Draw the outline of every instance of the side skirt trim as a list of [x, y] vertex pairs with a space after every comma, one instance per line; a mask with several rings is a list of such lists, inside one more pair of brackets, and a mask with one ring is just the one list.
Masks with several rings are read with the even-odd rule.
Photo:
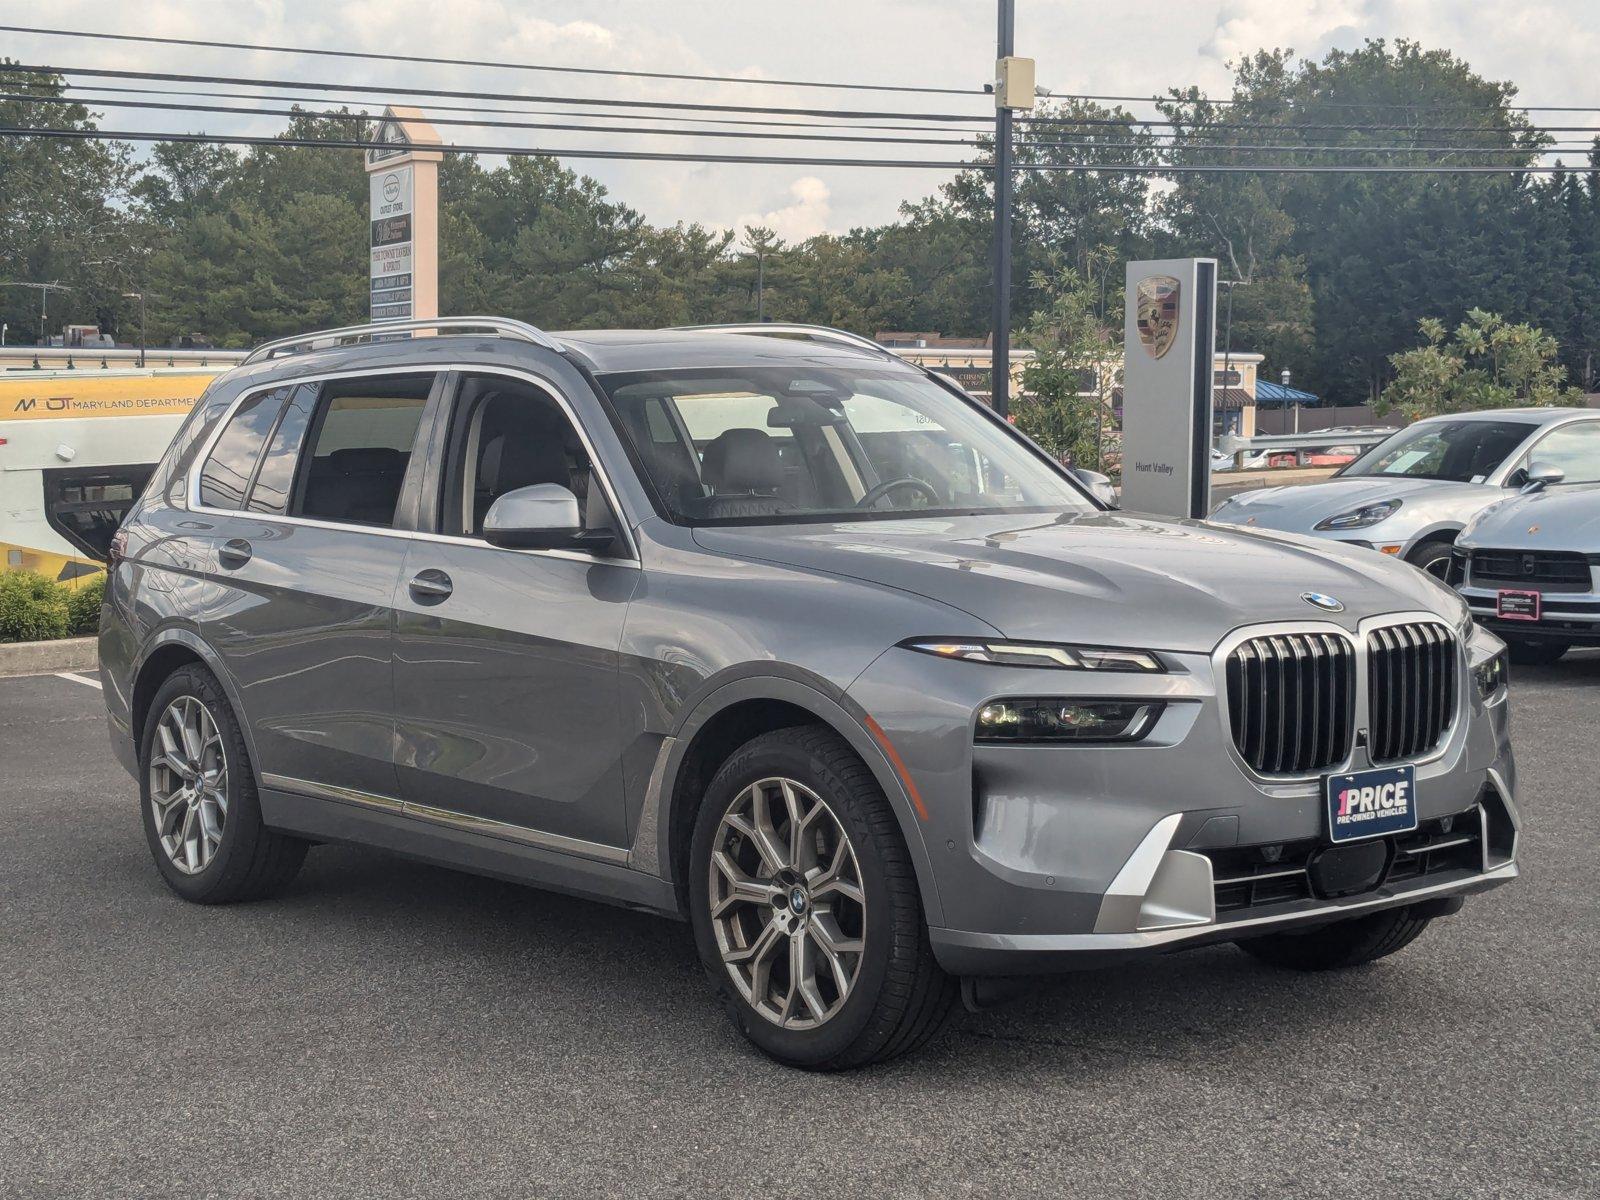
[[516, 841], [544, 849], [609, 863], [626, 864], [628, 849], [595, 843], [440, 807], [425, 805], [373, 793], [263, 772], [261, 778], [262, 786], [318, 799], [356, 805], [410, 818], [420, 822], [442, 825], [488, 836]]

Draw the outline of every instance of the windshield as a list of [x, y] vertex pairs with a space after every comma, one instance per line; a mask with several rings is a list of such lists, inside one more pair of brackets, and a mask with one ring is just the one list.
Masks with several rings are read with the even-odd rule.
[[1364, 453], [1338, 473], [1342, 476], [1387, 476], [1477, 483], [1497, 469], [1537, 426], [1523, 421], [1461, 420], [1423, 422], [1401, 431]]
[[905, 371], [797, 366], [691, 369], [606, 375], [600, 380], [671, 518], [682, 523], [753, 523], [1009, 512], [1093, 511], [1095, 505], [1027, 445], [936, 383]]

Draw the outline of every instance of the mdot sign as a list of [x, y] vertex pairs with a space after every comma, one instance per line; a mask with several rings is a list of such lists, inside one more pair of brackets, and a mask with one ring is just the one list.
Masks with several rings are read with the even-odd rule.
[[368, 151], [366, 165], [369, 176], [370, 311], [373, 322], [438, 316], [437, 288], [438, 230], [437, 173], [442, 154], [428, 147], [440, 145], [439, 135], [415, 108], [388, 107], [373, 140], [382, 144]]
[[1121, 505], [1128, 510], [1182, 517], [1204, 517], [1209, 507], [1216, 263], [1212, 258], [1130, 262], [1126, 269], [1126, 295]]

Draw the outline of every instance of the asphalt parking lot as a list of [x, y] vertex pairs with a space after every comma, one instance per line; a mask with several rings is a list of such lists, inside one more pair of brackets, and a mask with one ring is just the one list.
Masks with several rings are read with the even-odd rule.
[[8, 1196], [871, 1195], [1574, 1197], [1600, 1194], [1600, 651], [1516, 676], [1512, 701], [1522, 770], [1523, 880], [1474, 901], [1395, 958], [1338, 977], [1277, 974], [1227, 946], [1053, 982], [1001, 1011], [962, 1016], [921, 1056], [845, 1077], [813, 1077], [776, 1067], [746, 1048], [712, 1006], [682, 925], [348, 848], [319, 847], [288, 894], [265, 904], [209, 909], [184, 905], [159, 882], [138, 827], [135, 786], [109, 756], [98, 690], [54, 675], [0, 681], [0, 1193]]

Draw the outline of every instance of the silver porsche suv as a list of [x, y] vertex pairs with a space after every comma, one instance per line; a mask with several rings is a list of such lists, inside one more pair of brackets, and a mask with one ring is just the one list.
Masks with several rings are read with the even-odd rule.
[[999, 980], [1220, 942], [1301, 971], [1346, 967], [1394, 952], [1473, 893], [1516, 877], [1518, 824], [1502, 645], [1439, 580], [1366, 551], [1264, 531], [1109, 512], [1056, 463], [954, 385], [851, 335], [803, 326], [553, 334], [495, 317], [338, 330], [265, 346], [209, 387], [115, 539], [99, 651], [113, 746], [138, 782], [144, 831], [159, 872], [177, 894], [203, 904], [260, 898], [287, 885], [311, 845], [342, 841], [687, 919], [710, 982], [740, 1032], [777, 1060], [812, 1069], [844, 1069], [908, 1052], [932, 1037], [955, 1002], [992, 999]]

